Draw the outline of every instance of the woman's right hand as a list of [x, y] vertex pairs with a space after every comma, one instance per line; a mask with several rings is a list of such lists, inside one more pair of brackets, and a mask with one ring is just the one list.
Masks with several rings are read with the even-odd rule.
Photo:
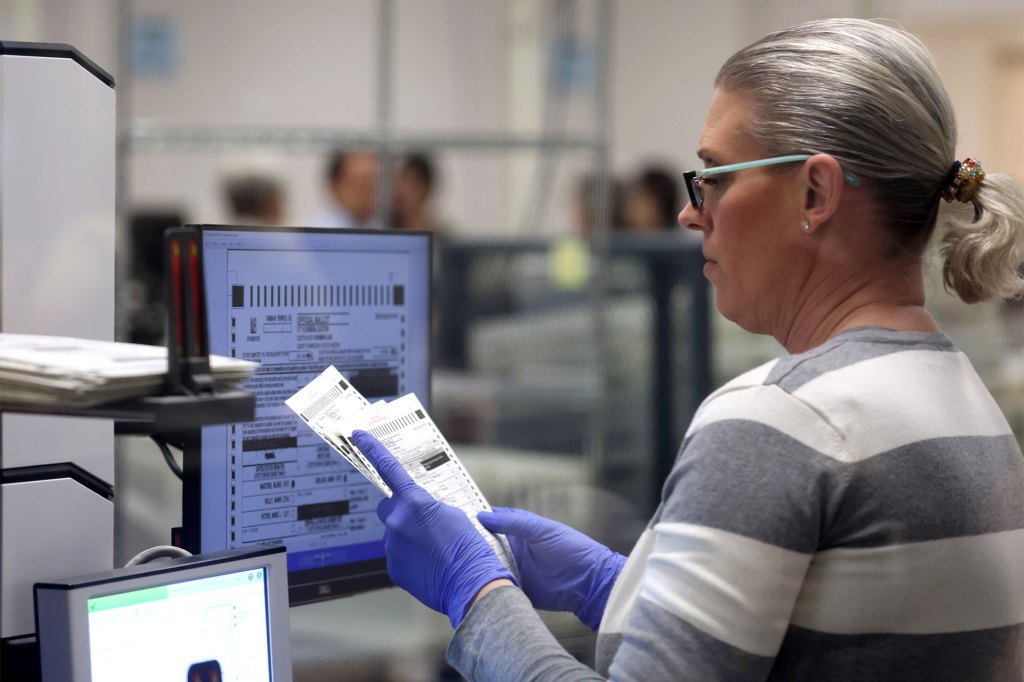
[[568, 526], [524, 510], [508, 508], [496, 508], [491, 512], [480, 512], [477, 517], [482, 525], [493, 532], [505, 534], [511, 546], [520, 575], [521, 586], [535, 608], [554, 611], [568, 611], [576, 614], [582, 622], [592, 629], [596, 629], [600, 622], [612, 587], [627, 558]]

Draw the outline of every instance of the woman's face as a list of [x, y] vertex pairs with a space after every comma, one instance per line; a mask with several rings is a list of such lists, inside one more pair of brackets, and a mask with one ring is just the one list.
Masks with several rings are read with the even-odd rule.
[[[805, 281], [814, 254], [809, 239], [801, 230], [801, 196], [798, 163], [780, 168], [755, 168], [708, 177], [703, 182], [704, 200], [701, 209], [696, 209], [688, 202], [678, 217], [680, 225], [703, 233], [704, 274], [715, 288], [717, 308], [724, 316], [751, 332], [774, 334], [798, 305], [800, 285]], [[746, 123], [752, 120], [752, 108], [741, 93], [715, 89], [700, 140], [698, 155], [707, 167], [751, 161], [771, 156], [746, 132]]]

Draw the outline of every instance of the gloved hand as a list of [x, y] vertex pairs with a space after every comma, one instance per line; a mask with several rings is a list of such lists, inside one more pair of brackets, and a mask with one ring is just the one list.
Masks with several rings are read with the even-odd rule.
[[519, 572], [522, 588], [536, 609], [574, 612], [590, 629], [596, 629], [600, 623], [610, 592], [625, 562], [626, 558], [577, 531], [565, 525], [524, 510], [507, 508], [495, 508], [493, 512], [480, 512], [477, 519], [490, 531], [507, 534]]
[[414, 482], [394, 456], [372, 434], [357, 430], [352, 433], [352, 440], [377, 470], [394, 495], [378, 504], [377, 515], [386, 525], [384, 541], [389, 576], [394, 582], [431, 608], [448, 615], [453, 628], [457, 628], [475, 597], [484, 586], [494, 580], [506, 578], [515, 582], [512, 575], [462, 510], [441, 503]]

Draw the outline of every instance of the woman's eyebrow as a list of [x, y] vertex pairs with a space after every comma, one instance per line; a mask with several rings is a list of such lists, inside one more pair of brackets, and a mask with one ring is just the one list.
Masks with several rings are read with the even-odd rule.
[[707, 166], [718, 165], [714, 157], [710, 152], [702, 148], [697, 151], [697, 155], [700, 160]]

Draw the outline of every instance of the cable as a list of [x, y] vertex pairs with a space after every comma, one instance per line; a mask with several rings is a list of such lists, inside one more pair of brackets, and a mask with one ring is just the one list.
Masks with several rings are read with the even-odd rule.
[[182, 469], [174, 458], [169, 448], [167, 441], [152, 433], [151, 438], [161, 451], [165, 461], [172, 472], [179, 480], [183, 480], [183, 473]]
[[149, 548], [140, 552], [130, 559], [125, 565], [125, 568], [141, 564], [144, 564], [159, 558], [179, 558], [193, 556], [190, 552], [181, 548], [169, 545], [162, 545]]

